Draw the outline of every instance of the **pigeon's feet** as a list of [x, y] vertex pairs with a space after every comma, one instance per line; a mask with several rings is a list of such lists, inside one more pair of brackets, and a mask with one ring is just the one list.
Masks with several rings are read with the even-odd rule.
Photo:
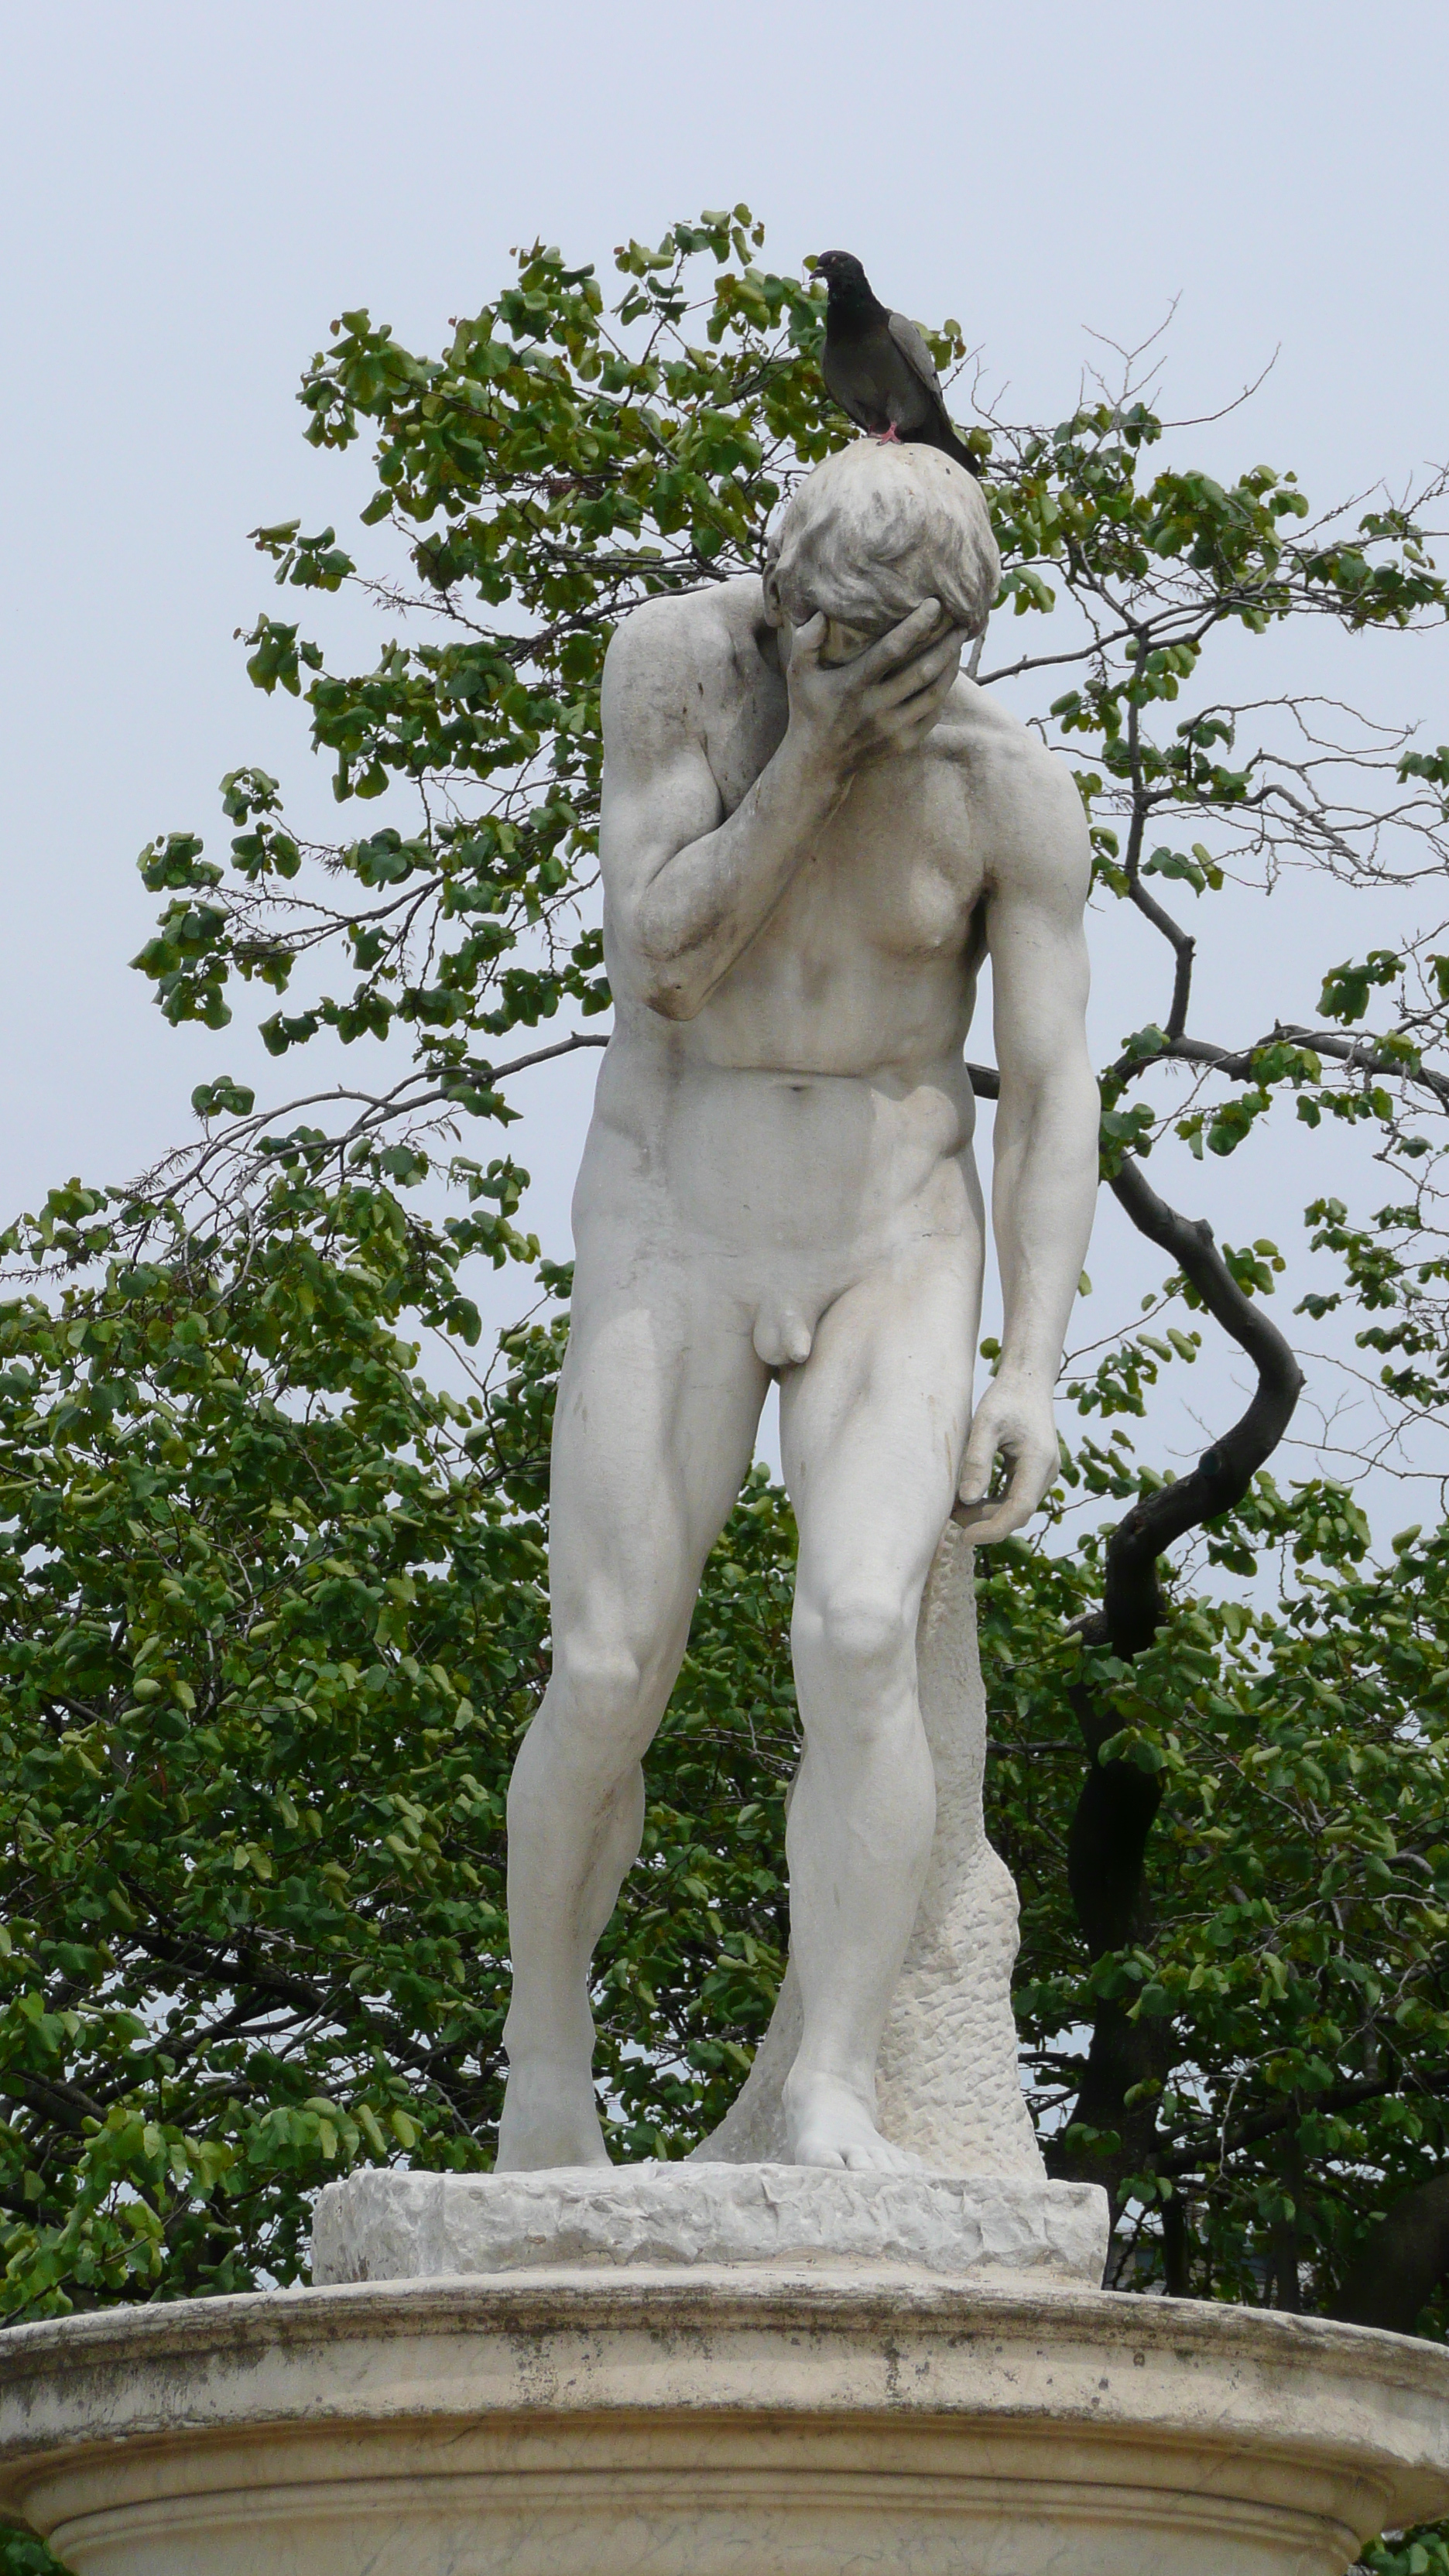
[[883, 432], [874, 434], [882, 444], [895, 443], [901, 443], [896, 425], [892, 424]]
[[497, 2170], [526, 2171], [568, 2166], [608, 2164], [609, 2160], [597, 2111], [591, 2072], [565, 2067], [551, 2060], [524, 2061], [510, 2066], [500, 2124]]
[[807, 2073], [794, 2069], [785, 2087], [785, 2107], [792, 2162], [799, 2165], [856, 2171], [918, 2172], [924, 2169], [920, 2158], [891, 2144], [879, 2132], [870, 2106], [858, 2092], [837, 2078]]

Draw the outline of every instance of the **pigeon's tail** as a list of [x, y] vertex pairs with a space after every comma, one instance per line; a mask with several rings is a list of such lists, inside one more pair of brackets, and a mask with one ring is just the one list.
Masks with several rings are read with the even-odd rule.
[[947, 453], [979, 480], [982, 470], [981, 463], [974, 453], [959, 437], [948, 421], [945, 426], [945, 434], [939, 442]]
[[939, 396], [927, 421], [906, 435], [922, 443], [928, 443], [945, 453], [979, 479], [982, 471], [980, 462], [955, 430]]

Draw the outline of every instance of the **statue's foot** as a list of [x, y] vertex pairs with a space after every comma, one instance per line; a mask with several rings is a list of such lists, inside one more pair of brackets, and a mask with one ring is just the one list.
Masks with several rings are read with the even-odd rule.
[[797, 2068], [788, 2079], [785, 2090], [786, 2121], [792, 2161], [799, 2165], [861, 2171], [918, 2172], [924, 2169], [921, 2158], [893, 2145], [880, 2134], [869, 2106], [859, 2093], [835, 2078], [800, 2073]]
[[546, 2061], [523, 2062], [510, 2066], [500, 2124], [496, 2171], [524, 2171], [610, 2163], [596, 2106], [591, 2074]]

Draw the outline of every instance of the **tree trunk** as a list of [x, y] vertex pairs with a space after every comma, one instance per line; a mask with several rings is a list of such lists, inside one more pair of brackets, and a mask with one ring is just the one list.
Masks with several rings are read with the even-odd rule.
[[1449, 2274], [1449, 2168], [1399, 2198], [1380, 2221], [1355, 2262], [1330, 2313], [1338, 2319], [1408, 2335], [1414, 2333], [1421, 2310]]
[[[1303, 1385], [1302, 1372], [1283, 1334], [1235, 1282], [1205, 1221], [1185, 1218], [1157, 1197], [1136, 1161], [1127, 1160], [1110, 1186], [1139, 1231], [1174, 1257], [1206, 1308], [1254, 1361], [1259, 1381], [1250, 1405], [1235, 1426], [1205, 1452], [1193, 1472], [1135, 1503], [1112, 1534], [1107, 1547], [1103, 1609], [1081, 1624], [1084, 1641], [1129, 1661], [1151, 1644], [1168, 1612], [1157, 1567], [1165, 1549], [1188, 1531], [1237, 1504], [1287, 1428]], [[1068, 1881], [1077, 1917], [1091, 1960], [1149, 1941], [1152, 1926], [1144, 1860], [1162, 1795], [1161, 1779], [1129, 1761], [1099, 1759], [1117, 1721], [1082, 1685], [1072, 1696], [1089, 1763], [1068, 1838]], [[1085, 2145], [1049, 2154], [1050, 2169], [1061, 2178], [1094, 2179], [1107, 2186], [1115, 2202], [1127, 2177], [1150, 2166], [1157, 2119], [1151, 2098], [1129, 2106], [1127, 2097], [1138, 2085], [1166, 2080], [1176, 2045], [1170, 2023], [1129, 2017], [1130, 2006], [1113, 2000], [1098, 2007], [1073, 2123], [1117, 2135], [1119, 2146], [1106, 2152]], [[1171, 2286], [1181, 2295], [1187, 2287], [1186, 2222], [1178, 2209]], [[1295, 2244], [1292, 2304], [1297, 2305]]]

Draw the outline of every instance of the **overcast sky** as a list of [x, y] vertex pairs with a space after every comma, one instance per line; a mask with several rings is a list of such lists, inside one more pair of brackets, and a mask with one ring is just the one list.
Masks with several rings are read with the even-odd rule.
[[[1439, 5], [1136, 4], [694, 7], [338, 4], [84, 7], [56, 1], [10, 18], [0, 70], [0, 182], [5, 202], [3, 472], [3, 1016], [8, 1104], [0, 1195], [7, 1213], [70, 1173], [119, 1182], [186, 1131], [194, 1082], [267, 1062], [243, 1030], [169, 1032], [127, 965], [155, 914], [132, 862], [154, 831], [192, 826], [223, 846], [215, 790], [221, 772], [253, 759], [280, 773], [294, 801], [320, 794], [297, 708], [256, 697], [233, 638], [272, 597], [245, 533], [260, 521], [346, 522], [360, 485], [302, 442], [296, 379], [341, 308], [363, 303], [424, 350], [503, 282], [510, 245], [541, 235], [606, 268], [614, 242], [743, 196], [768, 223], [767, 259], [784, 268], [831, 242], [856, 248], [889, 299], [922, 316], [959, 315], [1014, 417], [1065, 414], [1097, 332], [1135, 343], [1179, 300], [1167, 347], [1166, 404], [1179, 415], [1209, 412], [1278, 354], [1249, 413], [1202, 435], [1210, 462], [1291, 461], [1316, 499], [1414, 475], [1449, 451], [1445, 270], [1449, 14]], [[1371, 942], [1311, 886], [1207, 958], [1202, 1025], [1230, 1041], [1311, 1008], [1323, 964]], [[559, 1252], [590, 1070], [538, 1074], [534, 1220]], [[1276, 1147], [1202, 1175], [1199, 1204], [1241, 1240], [1303, 1190]], [[1388, 644], [1358, 694], [1447, 735], [1444, 649]], [[1163, 1008], [1116, 931], [1098, 975], [1098, 1041]], [[1097, 1280], [1127, 1275], [1111, 1209], [1091, 1262]]]

